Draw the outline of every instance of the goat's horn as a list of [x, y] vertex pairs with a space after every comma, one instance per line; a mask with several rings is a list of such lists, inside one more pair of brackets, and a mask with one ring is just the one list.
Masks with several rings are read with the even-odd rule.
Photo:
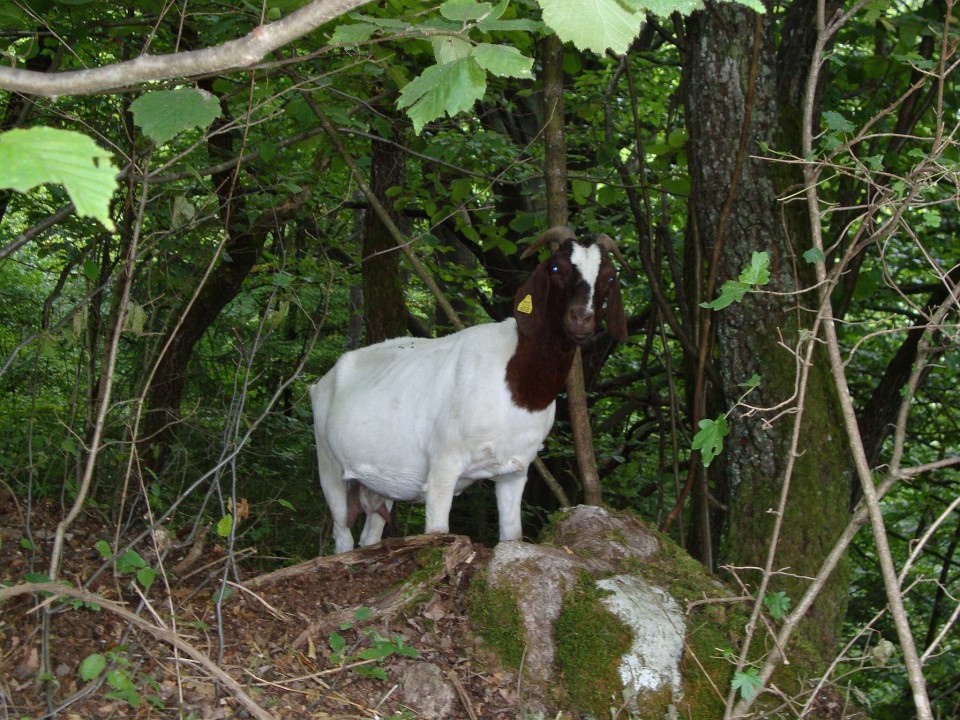
[[629, 268], [622, 254], [613, 239], [608, 234], [600, 233], [596, 238], [595, 244], [614, 255], [623, 267]]
[[559, 244], [568, 239], [574, 239], [575, 235], [572, 230], [565, 226], [558, 225], [550, 228], [546, 231], [525, 250], [519, 258], [524, 259], [546, 244], [551, 243]]

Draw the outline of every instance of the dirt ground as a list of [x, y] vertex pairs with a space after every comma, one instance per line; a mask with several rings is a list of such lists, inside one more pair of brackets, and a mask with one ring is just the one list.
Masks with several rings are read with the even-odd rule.
[[[442, 716], [451, 720], [520, 717], [517, 676], [499, 669], [466, 617], [468, 580], [489, 551], [456, 535], [414, 542], [395, 540], [378, 549], [327, 559], [270, 576], [242, 575], [220, 604], [214, 602], [227, 559], [221, 543], [209, 541], [190, 563], [184, 563], [190, 547], [168, 553], [146, 596], [131, 586], [136, 567], [119, 576], [94, 547], [98, 540], [112, 540], [113, 528], [90, 512], [69, 527], [60, 578], [138, 615], [138, 622], [130, 621], [111, 605], [96, 607], [30, 592], [0, 603], [0, 718], [211, 718], [251, 717], [256, 715], [233, 688], [237, 688], [269, 718], [415, 718], [431, 716], [431, 691], [422, 678], [438, 678], [449, 696]], [[30, 540], [24, 537], [21, 510], [4, 497], [0, 503], [0, 584], [10, 587], [46, 573], [60, 508], [51, 502], [32, 509]], [[81, 667], [92, 654], [104, 658], [105, 666], [92, 680], [93, 669]], [[157, 563], [146, 542], [136, 548], [149, 563]], [[397, 590], [412, 577], [420, 579], [413, 590]], [[230, 677], [215, 681], [217, 666]], [[97, 658], [86, 662], [96, 670]], [[180, 642], [168, 641], [174, 631]]]

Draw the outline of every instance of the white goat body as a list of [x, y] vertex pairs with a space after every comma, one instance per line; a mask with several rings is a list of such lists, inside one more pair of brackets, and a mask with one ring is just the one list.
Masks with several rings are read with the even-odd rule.
[[[437, 339], [397, 338], [344, 354], [323, 378], [310, 387], [321, 484], [333, 518], [336, 553], [352, 550], [354, 541], [349, 526], [360, 508], [367, 514], [360, 540], [362, 546], [379, 541], [392, 500], [426, 503], [426, 533], [447, 532], [452, 497], [479, 479], [495, 479], [501, 540], [521, 538], [520, 506], [527, 470], [554, 422], [555, 397], [567, 372], [576, 345], [593, 333], [594, 317], [609, 292], [608, 327], [616, 339], [625, 339], [626, 329], [615, 278], [595, 291], [594, 283], [601, 264], [600, 249], [589, 248], [589, 262], [574, 261], [575, 271], [571, 271], [570, 255], [585, 255], [584, 248], [577, 246], [541, 264], [517, 295], [515, 318], [474, 327]], [[522, 394], [515, 386], [526, 377], [538, 392]], [[583, 264], [593, 276], [584, 281], [577, 273]], [[612, 267], [603, 252], [608, 282]], [[575, 283], [579, 302], [571, 303]], [[537, 388], [546, 378], [548, 389]]]

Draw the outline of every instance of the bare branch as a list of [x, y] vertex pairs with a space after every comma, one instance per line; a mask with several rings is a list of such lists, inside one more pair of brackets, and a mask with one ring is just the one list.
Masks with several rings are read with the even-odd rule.
[[146, 82], [176, 78], [182, 78], [248, 67], [261, 60], [265, 55], [306, 35], [328, 22], [366, 3], [370, 0], [315, 0], [309, 4], [278, 21], [257, 27], [243, 37], [212, 47], [199, 50], [160, 55], [142, 55], [132, 60], [91, 69], [50, 73], [0, 66], [0, 89], [53, 98], [60, 96], [90, 95], [115, 91]]

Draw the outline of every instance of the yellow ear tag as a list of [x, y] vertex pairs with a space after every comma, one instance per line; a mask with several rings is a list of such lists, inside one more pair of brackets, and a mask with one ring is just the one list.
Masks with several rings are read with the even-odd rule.
[[520, 302], [517, 306], [517, 311], [521, 312], [525, 314], [531, 314], [533, 309], [532, 295], [527, 294]]

